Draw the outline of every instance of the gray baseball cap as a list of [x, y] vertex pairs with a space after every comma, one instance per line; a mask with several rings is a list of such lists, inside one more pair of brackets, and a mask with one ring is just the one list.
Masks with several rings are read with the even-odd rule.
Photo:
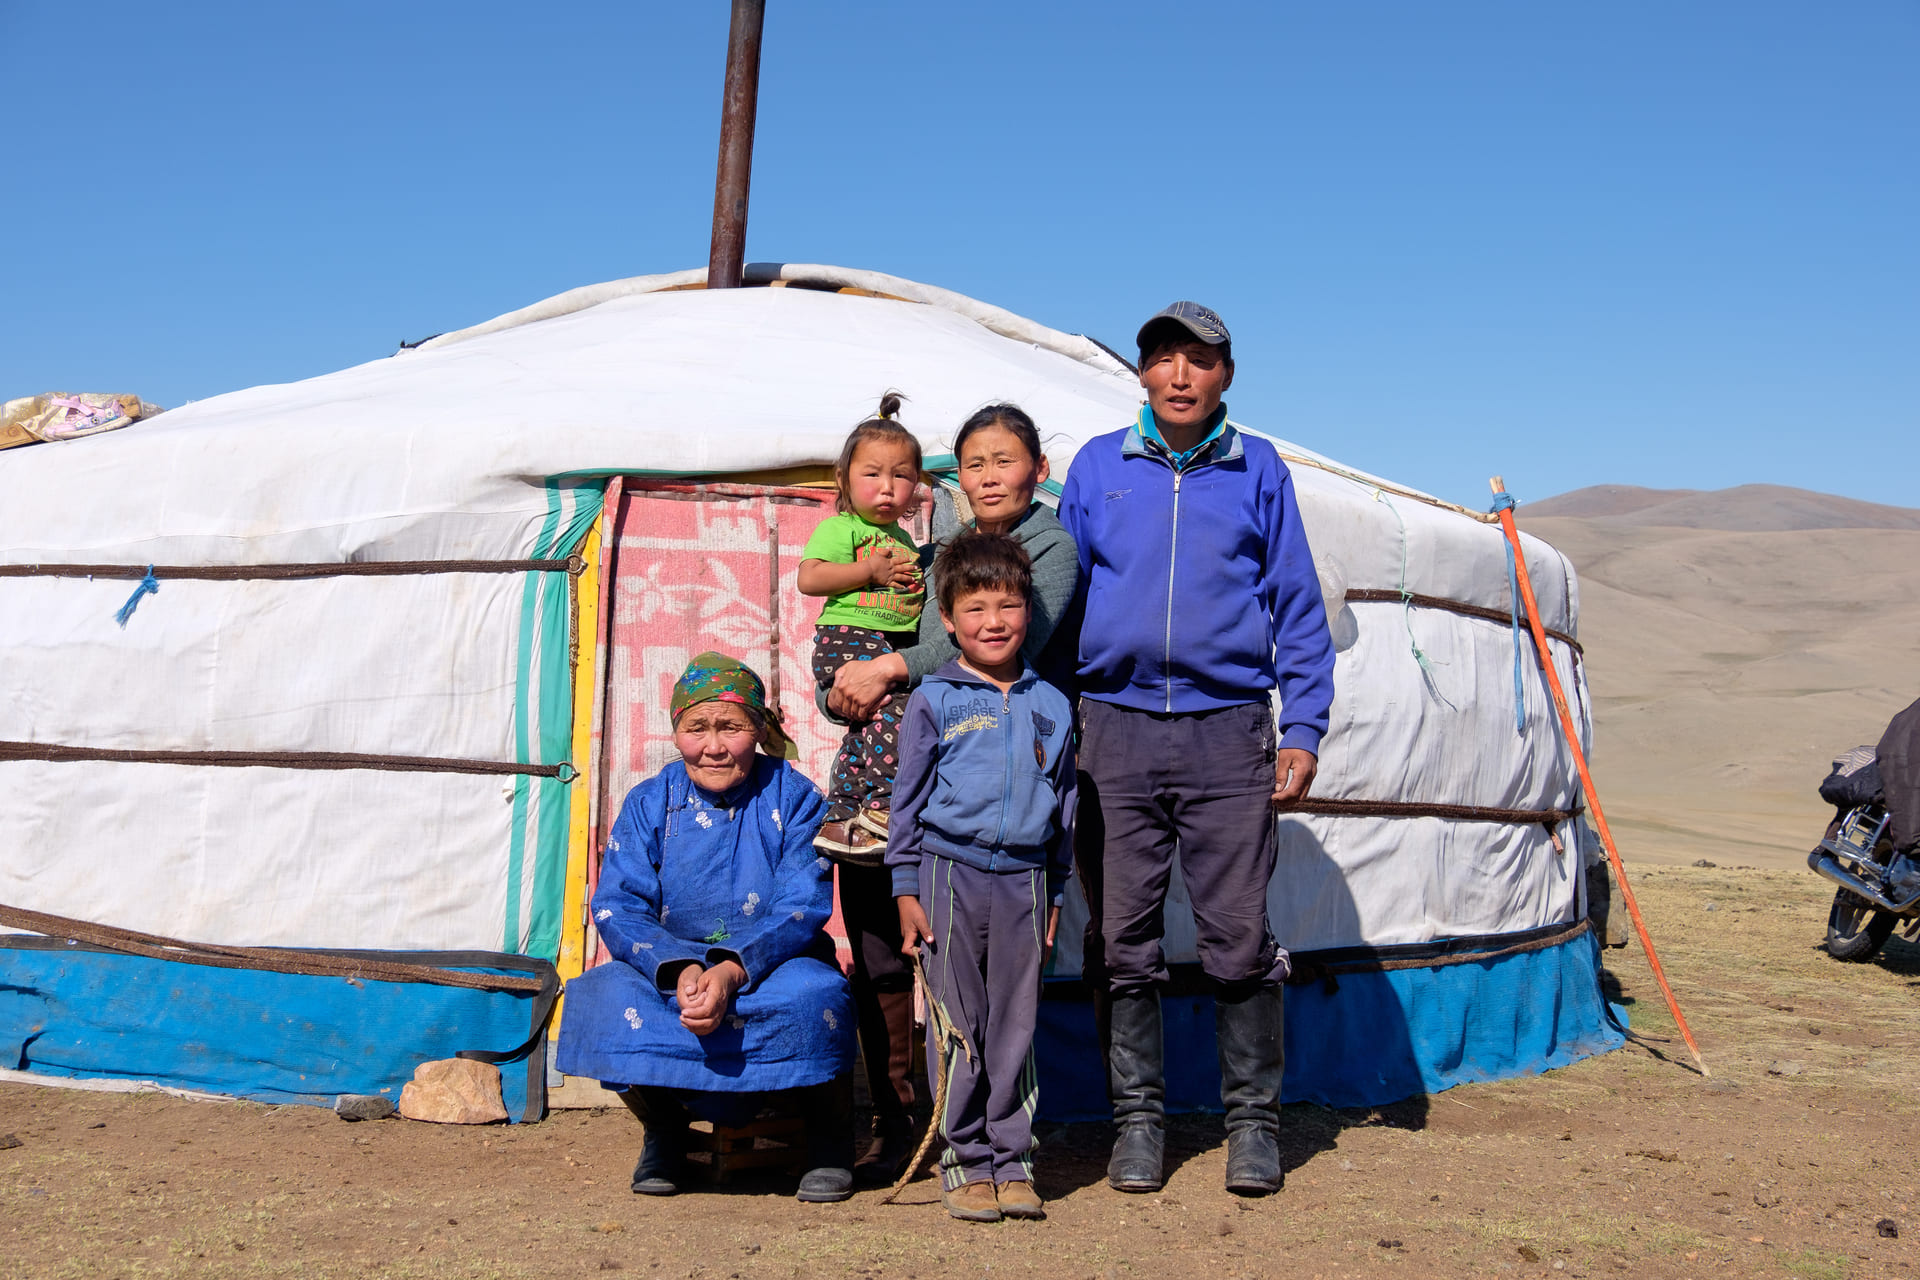
[[1177, 301], [1159, 311], [1142, 326], [1136, 338], [1136, 344], [1144, 348], [1150, 330], [1163, 321], [1175, 321], [1204, 343], [1215, 346], [1231, 344], [1230, 334], [1218, 314], [1209, 308], [1192, 301]]

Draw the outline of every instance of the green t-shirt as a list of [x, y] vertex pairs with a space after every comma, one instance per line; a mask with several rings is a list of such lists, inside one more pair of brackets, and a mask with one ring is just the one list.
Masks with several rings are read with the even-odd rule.
[[[925, 602], [925, 585], [917, 577], [913, 587], [905, 589], [868, 586], [828, 597], [817, 623], [823, 626], [854, 626], [882, 630], [914, 630]], [[891, 542], [917, 558], [919, 549], [896, 525], [875, 525], [850, 512], [832, 516], [819, 525], [804, 547], [801, 558], [848, 565], [871, 557], [875, 550]]]

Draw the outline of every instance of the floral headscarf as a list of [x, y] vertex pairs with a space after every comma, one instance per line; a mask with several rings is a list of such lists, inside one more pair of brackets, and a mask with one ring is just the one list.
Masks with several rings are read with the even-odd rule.
[[778, 757], [791, 757], [796, 753], [782, 730], [778, 714], [767, 702], [764, 684], [757, 674], [733, 657], [709, 650], [693, 658], [674, 687], [670, 702], [671, 721], [676, 725], [682, 714], [692, 706], [713, 701], [732, 702], [758, 712], [766, 725], [768, 754]]

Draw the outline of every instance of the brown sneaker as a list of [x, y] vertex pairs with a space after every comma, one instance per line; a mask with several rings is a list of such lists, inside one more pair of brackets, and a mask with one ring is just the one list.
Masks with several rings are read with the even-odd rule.
[[878, 839], [864, 827], [850, 821], [846, 822], [830, 822], [823, 825], [813, 841], [814, 847], [834, 860], [858, 866], [879, 866], [883, 864], [885, 849], [885, 839]]
[[1014, 1180], [999, 1184], [996, 1188], [997, 1205], [1002, 1215], [1007, 1218], [1041, 1220], [1046, 1217], [1044, 1203], [1028, 1181]]
[[880, 809], [863, 809], [856, 814], [853, 822], [864, 828], [884, 842], [890, 836], [888, 827], [890, 816], [889, 811]]
[[814, 840], [815, 847], [825, 851], [840, 851], [844, 849], [853, 830], [851, 822], [825, 822], [819, 829]]
[[1002, 1219], [1002, 1209], [996, 1200], [994, 1184], [986, 1179], [966, 1183], [958, 1188], [943, 1192], [942, 1202], [951, 1216], [962, 1221], [985, 1222], [996, 1222]]

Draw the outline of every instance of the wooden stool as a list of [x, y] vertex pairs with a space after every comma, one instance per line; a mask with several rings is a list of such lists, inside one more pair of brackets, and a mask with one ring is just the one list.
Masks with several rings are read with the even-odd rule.
[[[689, 1124], [686, 1137], [687, 1171], [717, 1184], [725, 1182], [732, 1173], [748, 1169], [774, 1169], [797, 1174], [807, 1172], [805, 1120], [798, 1115], [766, 1115], [740, 1126], [720, 1126], [697, 1118]], [[695, 1153], [706, 1153], [707, 1160], [695, 1159]]]

